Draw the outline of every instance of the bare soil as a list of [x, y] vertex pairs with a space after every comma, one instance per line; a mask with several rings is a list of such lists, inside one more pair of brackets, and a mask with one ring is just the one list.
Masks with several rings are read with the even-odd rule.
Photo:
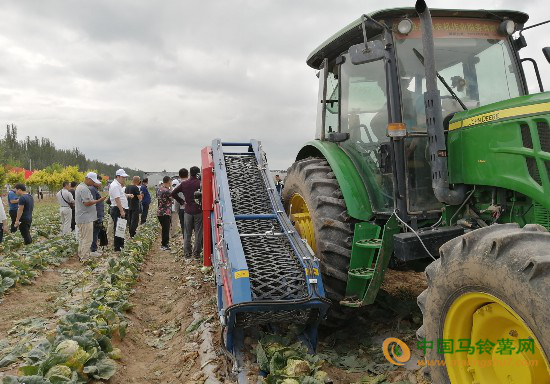
[[[123, 351], [117, 374], [108, 382], [114, 384], [141, 383], [204, 383], [204, 373], [208, 365], [217, 361], [202, 361], [200, 355], [200, 349], [202, 342], [201, 334], [206, 332], [204, 326], [211, 321], [215, 324], [213, 328], [217, 329], [217, 319], [212, 315], [216, 314], [214, 287], [210, 273], [201, 272], [201, 260], [182, 259], [180, 250], [176, 253], [158, 250], [149, 255], [141, 274], [135, 293], [130, 300], [134, 307], [128, 314], [129, 325], [127, 337], [123, 341], [117, 340], [114, 344]], [[192, 323], [197, 324], [202, 321], [206, 322], [196, 330], [189, 329]], [[181, 239], [173, 243], [172, 249], [181, 249]]]
[[424, 272], [406, 271], [402, 271], [387, 268], [384, 280], [381, 288], [387, 292], [395, 296], [400, 296], [404, 298], [411, 298], [415, 300], [427, 287], [427, 280]]

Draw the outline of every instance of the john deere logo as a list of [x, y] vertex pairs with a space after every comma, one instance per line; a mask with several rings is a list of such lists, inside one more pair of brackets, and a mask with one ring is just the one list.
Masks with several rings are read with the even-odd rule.
[[411, 352], [408, 346], [404, 342], [399, 339], [395, 338], [387, 338], [383, 343], [382, 347], [385, 358], [391, 363], [398, 366], [402, 366], [411, 359]]

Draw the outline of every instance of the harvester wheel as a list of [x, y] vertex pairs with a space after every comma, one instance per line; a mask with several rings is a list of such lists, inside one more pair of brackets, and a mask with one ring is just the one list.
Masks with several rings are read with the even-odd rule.
[[[427, 372], [433, 383], [528, 384], [550, 384], [550, 235], [544, 227], [537, 225], [528, 225], [521, 229], [515, 224], [491, 226], [474, 231], [445, 243], [440, 250], [440, 258], [426, 268], [428, 287], [417, 299], [423, 314], [424, 324], [416, 333], [422, 348], [426, 347]], [[445, 366], [436, 363], [445, 360]]]
[[302, 238], [306, 239], [320, 260], [320, 265], [323, 282], [327, 297], [334, 302], [328, 315], [329, 324], [347, 318], [348, 308], [343, 308], [337, 303], [344, 298], [347, 281], [347, 273], [349, 266], [353, 236], [352, 220], [347, 213], [346, 205], [338, 183], [331, 168], [326, 160], [317, 158], [308, 158], [294, 163], [290, 168], [286, 177], [283, 192], [283, 198], [286, 210]]

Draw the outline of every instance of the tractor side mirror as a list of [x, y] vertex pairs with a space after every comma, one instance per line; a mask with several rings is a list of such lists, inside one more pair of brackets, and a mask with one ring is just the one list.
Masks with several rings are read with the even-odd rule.
[[366, 49], [364, 43], [358, 44], [350, 47], [349, 50], [351, 61], [354, 65], [356, 65], [367, 63], [386, 58], [387, 54], [384, 43], [379, 40], [374, 40], [366, 42]]
[[542, 49], [544, 55], [548, 62], [550, 63], [550, 47], [546, 47]]
[[343, 142], [349, 139], [350, 136], [348, 132], [329, 132], [327, 138], [329, 142], [337, 143], [342, 142]]

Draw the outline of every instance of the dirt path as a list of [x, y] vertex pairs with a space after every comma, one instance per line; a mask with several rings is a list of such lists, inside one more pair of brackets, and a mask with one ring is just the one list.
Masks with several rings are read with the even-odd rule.
[[[117, 373], [109, 382], [113, 384], [146, 383], [191, 383], [204, 381], [204, 374], [209, 364], [217, 364], [217, 358], [204, 362], [200, 353], [204, 329], [217, 321], [212, 316], [215, 312], [215, 298], [211, 274], [203, 272], [199, 261], [182, 260], [181, 253], [172, 253], [165, 251], [154, 251], [149, 255], [132, 299], [133, 308], [128, 314], [129, 325], [127, 337], [122, 341], [115, 341], [115, 346], [121, 349], [122, 355]], [[171, 249], [181, 249], [181, 244], [179, 240]]]

